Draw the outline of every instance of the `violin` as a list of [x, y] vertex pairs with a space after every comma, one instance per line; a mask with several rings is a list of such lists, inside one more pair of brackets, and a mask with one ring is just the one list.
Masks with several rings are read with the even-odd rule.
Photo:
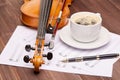
[[[24, 0], [25, 4], [23, 4], [22, 8], [21, 9], [23, 8], [24, 7], [23, 11], [27, 11], [27, 13], [26, 12], [22, 13], [22, 17], [21, 20], [27, 25], [32, 25], [33, 28], [33, 25], [37, 23], [37, 25], [36, 25], [38, 30], [37, 31], [36, 41], [35, 44], [35, 48], [31, 47], [31, 45], [26, 45], [25, 47], [26, 51], [35, 50], [33, 57], [34, 58], [29, 58], [28, 54], [27, 56], [26, 54], [23, 59], [25, 61], [23, 62], [29, 63], [27, 62], [33, 63], [34, 68], [34, 72], [37, 73], [39, 73], [39, 67], [46, 62], [44, 61], [43, 57], [47, 57], [48, 60], [51, 60], [53, 56], [52, 52], [48, 52], [47, 54], [44, 54], [44, 47], [48, 47], [49, 49], [53, 49], [54, 45], [54, 40], [56, 33], [58, 29], [63, 27], [68, 21], [67, 17], [70, 11], [67, 6], [71, 4], [71, 0], [35, 0], [27, 1], [29, 0]], [[52, 35], [51, 39], [49, 43], [45, 43], [45, 36], [46, 32], [52, 33]], [[34, 6], [29, 6], [32, 4], [34, 4]], [[26, 3], [27, 7], [25, 7], [23, 6], [25, 6]], [[28, 14], [30, 15], [26, 15], [26, 14], [30, 13]], [[37, 3], [39, 4], [36, 4]]]
[[[21, 19], [22, 23], [28, 26], [33, 28], [37, 28], [39, 23], [39, 18], [40, 12], [39, 14], [40, 6], [39, 8], [40, 4], [40, 1], [42, 0], [24, 0], [24, 4], [22, 5], [20, 11], [21, 9], [22, 16], [21, 14]], [[68, 18], [70, 14], [70, 10], [68, 6], [70, 6], [72, 1], [73, 0], [53, 0], [52, 6], [51, 9], [48, 23], [51, 24], [52, 27], [54, 27], [58, 16], [62, 6], [63, 6], [63, 10], [62, 8], [63, 11], [60, 23], [59, 22], [58, 29], [59, 29], [65, 26], [68, 22]], [[63, 1], [64, 3], [66, 4], [62, 5]]]

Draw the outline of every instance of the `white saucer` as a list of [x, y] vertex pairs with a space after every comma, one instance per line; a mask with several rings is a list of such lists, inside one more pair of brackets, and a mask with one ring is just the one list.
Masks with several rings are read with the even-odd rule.
[[70, 26], [66, 25], [68, 26], [66, 26], [59, 32], [60, 38], [63, 42], [70, 46], [81, 49], [93, 49], [98, 48], [106, 44], [110, 41], [110, 35], [108, 30], [104, 27], [101, 28], [101, 30], [100, 35], [98, 39], [92, 42], [86, 43], [79, 42], [75, 40], [71, 37], [70, 30]]

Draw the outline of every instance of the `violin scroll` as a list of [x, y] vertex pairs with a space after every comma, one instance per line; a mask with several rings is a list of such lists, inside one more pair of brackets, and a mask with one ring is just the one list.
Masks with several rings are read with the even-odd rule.
[[36, 55], [35, 54], [33, 58], [29, 58], [29, 56], [27, 55], [25, 56], [24, 56], [23, 60], [25, 61], [23, 62], [30, 63], [28, 62], [33, 63], [34, 67], [34, 71], [35, 73], [39, 73], [39, 68], [43, 63], [44, 65], [44, 59], [43, 61], [42, 56]]
[[47, 53], [49, 54], [42, 54], [42, 56], [40, 55], [35, 55], [33, 56], [35, 57], [31, 58], [27, 55], [25, 55], [23, 59], [25, 63], [30, 63], [28, 62], [33, 63], [34, 67], [34, 72], [37, 73], [39, 72], [39, 67], [43, 64], [45, 63], [42, 57], [46, 57], [49, 61], [50, 60], [53, 58], [53, 54], [50, 52]]

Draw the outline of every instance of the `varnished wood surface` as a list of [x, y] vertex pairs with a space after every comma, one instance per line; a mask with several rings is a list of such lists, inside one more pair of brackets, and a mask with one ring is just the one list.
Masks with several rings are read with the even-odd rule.
[[[72, 74], [59, 72], [43, 70], [40, 71], [40, 74], [36, 75], [33, 74], [32, 69], [23, 68], [10, 66], [0, 65], [0, 80], [119, 80], [120, 78], [120, 60], [118, 60], [114, 65], [113, 74], [112, 78], [104, 77], [95, 76], [81, 75]], [[70, 7], [71, 13], [72, 14], [76, 12], [82, 11], [86, 11], [97, 12], [101, 13], [103, 20], [103, 26], [104, 26], [110, 31], [115, 33], [120, 34], [120, 0], [73, 0], [72, 6]], [[12, 34], [15, 29], [17, 25], [22, 25], [21, 21], [20, 20], [20, 14], [21, 16], [20, 8], [23, 3], [23, 0], [0, 0], [0, 52], [1, 52], [7, 43]], [[103, 70], [106, 68], [102, 68]], [[11, 48], [12, 50], [12, 45]]]

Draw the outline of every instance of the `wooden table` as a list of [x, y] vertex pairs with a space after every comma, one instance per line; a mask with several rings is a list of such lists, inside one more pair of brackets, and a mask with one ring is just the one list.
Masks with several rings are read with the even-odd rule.
[[[40, 74], [36, 75], [33, 74], [32, 69], [23, 68], [10, 66], [0, 65], [0, 80], [119, 80], [120, 78], [120, 60], [118, 60], [114, 65], [113, 73], [113, 77], [112, 78], [104, 77], [94, 76], [82, 75], [78, 75], [66, 73], [52, 71], [42, 70], [41, 69]], [[86, 11], [97, 12], [101, 13], [103, 20], [103, 26], [107, 28], [110, 31], [115, 33], [120, 34], [120, 0], [73, 0], [72, 6], [70, 7], [71, 13], [72, 14], [76, 12], [82, 11]], [[21, 21], [20, 20], [20, 14], [21, 16], [20, 8], [23, 3], [23, 0], [0, 0], [0, 52], [2, 52], [3, 48], [4, 48], [8, 41], [15, 29], [17, 25], [22, 25]], [[11, 48], [12, 50], [12, 45]]]

